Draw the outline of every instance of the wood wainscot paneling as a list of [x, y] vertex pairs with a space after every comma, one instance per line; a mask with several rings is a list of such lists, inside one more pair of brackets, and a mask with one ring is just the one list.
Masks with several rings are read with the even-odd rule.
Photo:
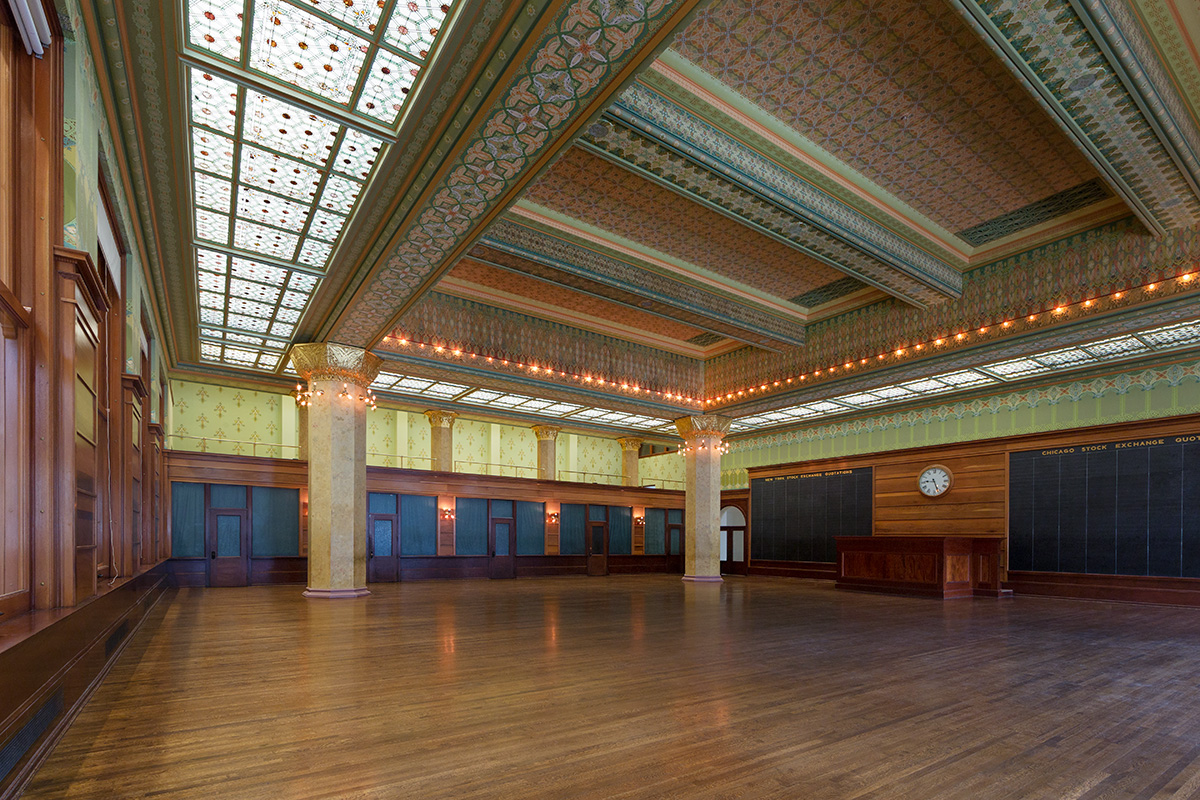
[[0, 626], [0, 714], [0, 777], [0, 798], [16, 798], [110, 668], [165, 589], [165, 569], [160, 565], [71, 610], [35, 611]]
[[1010, 571], [1004, 586], [1020, 594], [1095, 600], [1164, 604], [1200, 607], [1200, 580], [1192, 578], [1176, 578], [1068, 573]]
[[974, 537], [895, 536], [879, 537], [837, 537], [837, 559], [836, 588], [956, 599], [980, 596], [1001, 597], [1012, 596], [1011, 590], [1001, 589], [998, 572], [1000, 540]]
[[795, 561], [797, 562], [758, 559], [750, 561], [747, 574], [752, 575], [833, 580], [837, 577], [836, 563]]

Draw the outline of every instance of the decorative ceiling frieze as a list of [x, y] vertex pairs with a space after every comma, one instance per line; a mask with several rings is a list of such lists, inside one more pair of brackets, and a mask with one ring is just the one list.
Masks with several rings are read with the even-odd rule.
[[961, 294], [961, 276], [958, 270], [808, 182], [703, 119], [643, 85], [635, 84], [626, 90], [607, 114], [607, 124], [591, 125], [584, 134], [583, 143], [686, 194], [698, 196], [753, 225], [762, 226], [806, 254], [917, 306], [925, 306]]
[[1159, 235], [1200, 223], [1200, 197], [1197, 193], [1196, 133], [1138, 23], [1121, 0], [950, 0], [1097, 168], [1112, 187], [1150, 230]]
[[660, 314], [714, 333], [768, 349], [779, 349], [783, 345], [799, 346], [804, 343], [804, 320], [798, 313], [789, 316], [716, 288], [697, 285], [667, 275], [645, 263], [636, 264], [505, 218], [491, 227], [471, 254], [473, 258], [627, 305]]
[[539, 38], [515, 70], [504, 89], [473, 136], [459, 146], [447, 170], [427, 189], [426, 200], [411, 212], [410, 221], [392, 249], [328, 331], [328, 339], [359, 345], [371, 345], [462, 254], [474, 236], [513, 199], [541, 165], [569, 140], [569, 132], [595, 112], [638, 53], [656, 46], [697, 4], [697, 0], [657, 0], [645, 3], [617, 3], [604, 0], [576, 0], [566, 4], [546, 23]]

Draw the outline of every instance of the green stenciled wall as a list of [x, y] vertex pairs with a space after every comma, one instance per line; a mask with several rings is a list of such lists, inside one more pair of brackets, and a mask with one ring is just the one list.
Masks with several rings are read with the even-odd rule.
[[643, 485], [654, 483], [658, 488], [673, 489], [682, 489], [686, 478], [685, 459], [677, 451], [639, 459], [639, 482]]
[[180, 450], [291, 458], [298, 454], [294, 445], [296, 441], [297, 417], [294, 400], [289, 396], [234, 387], [177, 380], [171, 380], [171, 402], [168, 425], [168, 448]]
[[[1200, 360], [1173, 365], [1014, 391], [961, 402], [950, 402], [852, 420], [819, 425], [729, 442], [730, 452], [722, 458], [722, 488], [730, 489], [747, 487], [747, 467], [802, 461], [892, 450], [1166, 417], [1200, 412]], [[668, 458], [661, 455], [645, 462]]]
[[[291, 395], [183, 380], [170, 381], [172, 398], [167, 419], [168, 446], [175, 449], [289, 458], [297, 456], [299, 415]], [[454, 421], [454, 458], [457, 471], [536, 477], [537, 439], [530, 428], [478, 420], [459, 418]], [[367, 464], [390, 467], [429, 468], [430, 424], [422, 412], [382, 407], [367, 413]], [[597, 474], [620, 476], [621, 449], [616, 439], [561, 432], [557, 440], [556, 461], [563, 480], [594, 480]], [[572, 473], [585, 472], [593, 478]]]

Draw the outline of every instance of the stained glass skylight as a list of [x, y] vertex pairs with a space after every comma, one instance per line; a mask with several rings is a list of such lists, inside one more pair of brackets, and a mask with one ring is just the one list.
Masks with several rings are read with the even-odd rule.
[[191, 49], [223, 59], [294, 90], [302, 92], [389, 126], [394, 125], [415, 81], [426, 63], [453, 4], [439, 0], [184, 0], [188, 19], [187, 44]]
[[1200, 321], [1171, 325], [1032, 355], [996, 362], [971, 369], [959, 370], [922, 379], [834, 397], [829, 399], [738, 418], [731, 423], [731, 431], [740, 432], [844, 413], [971, 388], [1017, 380], [1064, 370], [1076, 369], [1147, 353], [1154, 353], [1200, 345]]
[[280, 365], [276, 348], [263, 343], [242, 341], [231, 349], [229, 336], [237, 332], [274, 337], [271, 342], [285, 348], [318, 283], [363, 189], [385, 149], [384, 141], [369, 133], [353, 129], [297, 105], [247, 89], [193, 67], [188, 67], [191, 90], [193, 231], [196, 245], [199, 320], [209, 334], [202, 334], [201, 359], [245, 368], [274, 369]]

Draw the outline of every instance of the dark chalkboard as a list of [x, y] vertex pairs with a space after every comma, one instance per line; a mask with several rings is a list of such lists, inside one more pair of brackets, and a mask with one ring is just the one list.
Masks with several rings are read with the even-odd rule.
[[1012, 453], [1009, 464], [1009, 570], [1027, 571], [1183, 577], [1200, 577], [1200, 435], [1181, 435]]
[[835, 536], [870, 536], [872, 531], [872, 468], [833, 470], [751, 479], [751, 559], [758, 560], [799, 561], [832, 563], [836, 561]]

